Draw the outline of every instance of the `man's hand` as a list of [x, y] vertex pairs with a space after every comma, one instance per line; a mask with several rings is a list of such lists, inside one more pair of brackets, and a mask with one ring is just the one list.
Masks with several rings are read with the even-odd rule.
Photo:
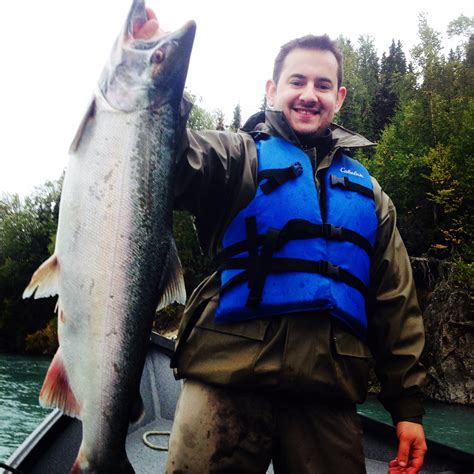
[[409, 474], [415, 474], [421, 469], [427, 449], [423, 427], [421, 424], [405, 421], [397, 423], [396, 431], [399, 441], [399, 446], [397, 458], [389, 462], [389, 474], [393, 474], [402, 472]]
[[167, 33], [160, 28], [160, 27], [155, 14], [152, 9], [146, 8], [148, 20], [139, 30], [134, 32], [134, 38], [137, 39], [148, 40], [155, 36], [162, 36]]

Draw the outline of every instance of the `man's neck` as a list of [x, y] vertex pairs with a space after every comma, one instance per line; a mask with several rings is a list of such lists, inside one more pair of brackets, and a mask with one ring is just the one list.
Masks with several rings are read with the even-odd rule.
[[319, 134], [307, 134], [303, 135], [299, 134], [295, 134], [302, 148], [305, 150], [312, 148], [316, 148], [316, 154], [318, 162], [322, 160], [330, 151], [332, 143], [332, 133], [329, 127], [323, 135]]

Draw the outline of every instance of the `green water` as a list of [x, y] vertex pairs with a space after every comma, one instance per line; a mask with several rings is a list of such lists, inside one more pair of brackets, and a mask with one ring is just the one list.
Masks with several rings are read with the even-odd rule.
[[50, 363], [50, 358], [32, 357], [4, 354], [0, 354], [0, 461], [4, 462], [35, 428], [38, 424], [50, 411], [39, 407], [38, 397], [43, 380]]
[[[474, 454], [474, 407], [469, 407], [426, 401], [425, 406], [426, 413], [423, 419], [425, 434], [427, 438], [450, 446]], [[370, 397], [364, 404], [358, 407], [359, 412], [370, 417], [392, 425], [391, 416], [385, 411], [380, 403], [375, 397]]]

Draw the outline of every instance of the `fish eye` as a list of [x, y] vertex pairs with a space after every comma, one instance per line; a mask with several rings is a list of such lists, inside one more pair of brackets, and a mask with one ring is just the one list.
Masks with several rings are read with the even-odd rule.
[[151, 62], [155, 64], [159, 64], [160, 63], [164, 60], [164, 56], [165, 56], [163, 51], [158, 49], [153, 54], [151, 58]]

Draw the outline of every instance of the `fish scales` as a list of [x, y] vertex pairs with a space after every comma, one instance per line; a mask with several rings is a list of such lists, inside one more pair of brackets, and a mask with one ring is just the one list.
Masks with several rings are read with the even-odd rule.
[[[158, 303], [160, 267], [170, 249], [171, 235], [165, 231], [170, 228], [170, 215], [165, 216], [164, 209], [171, 209], [170, 196], [158, 195], [161, 178], [169, 173], [161, 168], [165, 160], [156, 160], [161, 150], [154, 140], [140, 140], [140, 130], [148, 120], [144, 113], [125, 115], [98, 109], [90, 133], [94, 146], [90, 146], [89, 140], [82, 142], [77, 154], [71, 158], [65, 183], [64, 205], [60, 223], [65, 229], [59, 231], [58, 252], [61, 256], [61, 270], [72, 276], [79, 265], [88, 268], [87, 272], [80, 271], [75, 278], [63, 280], [59, 288], [62, 309], [68, 324], [59, 323], [58, 329], [65, 354], [69, 355], [64, 361], [72, 386], [87, 389], [89, 393], [78, 394], [81, 400], [85, 400], [102, 411], [116, 413], [109, 387], [113, 386], [118, 398], [135, 388], [139, 380], [121, 380], [120, 375], [124, 370], [104, 371], [100, 367], [112, 367], [120, 369], [127, 364], [140, 366], [142, 362], [129, 360], [138, 345], [146, 345], [150, 318]], [[106, 439], [106, 434], [96, 429], [96, 413], [88, 410], [86, 405], [83, 412], [92, 415], [91, 423], [85, 423], [98, 437], [93, 443]], [[149, 316], [140, 321], [127, 317], [135, 313]], [[129, 415], [125, 414], [123, 422], [128, 427]], [[146, 340], [137, 340], [136, 334], [143, 334]], [[135, 133], [130, 133], [131, 122], [135, 124]], [[84, 371], [79, 361], [90, 367]], [[104, 360], [94, 367], [100, 357]], [[121, 387], [120, 393], [114, 387]]]

